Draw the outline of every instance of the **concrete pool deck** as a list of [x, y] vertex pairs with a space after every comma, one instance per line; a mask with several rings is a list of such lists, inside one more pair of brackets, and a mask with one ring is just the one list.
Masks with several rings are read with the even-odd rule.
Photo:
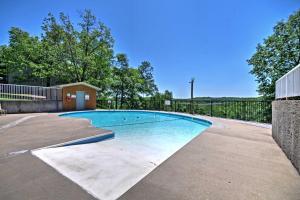
[[217, 118], [202, 117], [213, 122], [213, 125], [197, 137], [154, 170], [147, 176], [120, 197], [120, 199], [137, 200], [142, 199], [146, 200], [155, 199], [165, 200], [178, 199], [227, 199], [240, 199], [250, 200], [248, 199], [296, 200], [300, 200], [300, 176], [280, 148], [276, 144], [271, 135], [271, 130], [268, 126], [254, 123], [246, 123], [234, 120], [221, 119]]
[[[214, 123], [212, 126], [173, 155], [120, 197], [120, 199], [221, 199], [300, 199], [300, 176], [271, 137], [271, 129], [241, 122], [232, 120], [204, 117]], [[0, 199], [58, 199], [94, 199], [77, 185], [60, 174], [37, 158], [28, 153], [11, 156], [6, 156], [11, 152], [29, 149], [29, 150], [63, 142], [71, 139], [69, 134], [74, 132], [78, 133], [77, 138], [95, 134], [95, 128], [91, 127], [86, 120], [62, 119], [53, 114], [46, 114], [25, 120], [15, 126], [0, 130], [0, 151], [1, 155], [0, 162]], [[37, 136], [33, 139], [25, 139], [19, 136], [28, 137], [32, 134]], [[42, 130], [47, 130], [44, 137], [38, 137]], [[58, 133], [55, 138], [51, 143], [51, 133]], [[7, 120], [6, 116], [0, 116], [0, 121]]]
[[15, 114], [0, 116], [0, 199], [89, 199], [95, 199], [70, 180], [60, 174], [54, 169], [46, 164], [42, 161], [31, 154], [30, 150], [78, 139], [85, 137], [109, 133], [110, 131], [98, 129], [91, 126], [88, 120], [76, 119], [60, 118], [55, 114], [50, 114], [42, 113], [40, 114]]
[[6, 121], [6, 124], [0, 125], [0, 135], [1, 139], [0, 146], [0, 158], [8, 156], [12, 153], [16, 152], [21, 151], [31, 150], [70, 141], [92, 136], [96, 136], [100, 134], [107, 134], [112, 132], [108, 130], [99, 129], [92, 126], [88, 120], [84, 119], [80, 119], [62, 118], [58, 117], [58, 114], [51, 114], [41, 113], [39, 114], [13, 114], [4, 116], [0, 116], [0, 121]]

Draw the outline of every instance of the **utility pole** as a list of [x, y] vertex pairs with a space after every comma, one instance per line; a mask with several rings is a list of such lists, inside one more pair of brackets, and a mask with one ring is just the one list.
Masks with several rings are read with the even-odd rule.
[[190, 113], [193, 114], [194, 114], [193, 103], [193, 99], [194, 95], [193, 97], [194, 84], [194, 80], [195, 80], [193, 77], [189, 83], [191, 84], [191, 94], [190, 109]]

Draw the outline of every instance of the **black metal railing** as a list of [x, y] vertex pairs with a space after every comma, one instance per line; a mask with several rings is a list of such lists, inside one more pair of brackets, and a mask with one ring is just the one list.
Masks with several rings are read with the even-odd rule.
[[220, 100], [202, 101], [198, 101], [194, 100], [193, 102], [186, 100], [171, 100], [170, 105], [166, 105], [164, 100], [144, 100], [140, 101], [135, 104], [131, 104], [124, 102], [121, 107], [120, 102], [116, 102], [112, 100], [97, 100], [97, 108], [102, 109], [125, 109], [148, 110], [173, 111], [176, 112], [191, 113], [216, 117], [235, 119], [243, 120], [248, 121], [252, 121], [266, 123], [271, 123], [272, 117], [272, 110], [271, 101], [255, 101], [257, 100], [245, 101], [242, 100], [238, 101], [224, 101]]

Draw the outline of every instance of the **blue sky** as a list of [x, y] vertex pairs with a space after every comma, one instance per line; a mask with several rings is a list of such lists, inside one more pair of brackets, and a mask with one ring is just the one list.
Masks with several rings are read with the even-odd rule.
[[6, 44], [8, 40], [8, 30], [13, 26], [19, 27], [34, 35], [40, 35], [42, 21], [49, 11], [57, 16], [60, 11], [69, 15], [74, 22], [78, 22], [78, 12], [84, 9], [91, 9], [96, 16], [110, 28], [115, 41], [115, 53], [127, 53], [131, 66], [137, 66], [141, 61], [146, 60], [150, 61], [154, 67], [155, 79], [161, 91], [168, 89], [172, 91], [176, 97], [189, 97], [189, 81], [191, 77], [195, 77], [195, 96], [257, 96], [255, 78], [249, 73], [250, 69], [246, 61], [254, 53], [257, 43], [262, 42], [265, 37], [272, 33], [272, 27], [279, 21], [286, 18], [300, 7], [300, 0], [254, 0], [250, 1], [234, 0], [223, 1], [209, 0], [183, 0], [179, 1], [165, 0], [112, 0], [108, 1], [96, 0], [77, 1], [73, 0], [51, 0], [46, 1], [36, 0], [0, 0], [0, 44]]

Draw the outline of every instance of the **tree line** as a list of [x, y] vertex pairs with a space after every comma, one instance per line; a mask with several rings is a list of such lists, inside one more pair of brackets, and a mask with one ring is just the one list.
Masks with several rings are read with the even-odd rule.
[[42, 31], [41, 36], [32, 36], [27, 32], [17, 27], [12, 27], [9, 31], [9, 44], [0, 46], [0, 69], [2, 73], [7, 74], [13, 83], [20, 84], [28, 83], [32, 84], [49, 86], [67, 83], [84, 81], [94, 85], [100, 88], [101, 97], [113, 97], [121, 102], [121, 106], [126, 102], [129, 106], [133, 106], [142, 96], [155, 96], [160, 95], [153, 76], [153, 67], [149, 61], [143, 61], [139, 66], [135, 67], [130, 66], [127, 56], [123, 53], [115, 54], [113, 49], [114, 41], [109, 28], [94, 16], [90, 10], [84, 10], [80, 15], [80, 21], [76, 26], [66, 14], [60, 13], [57, 19], [51, 12], [44, 19], [41, 27]]

